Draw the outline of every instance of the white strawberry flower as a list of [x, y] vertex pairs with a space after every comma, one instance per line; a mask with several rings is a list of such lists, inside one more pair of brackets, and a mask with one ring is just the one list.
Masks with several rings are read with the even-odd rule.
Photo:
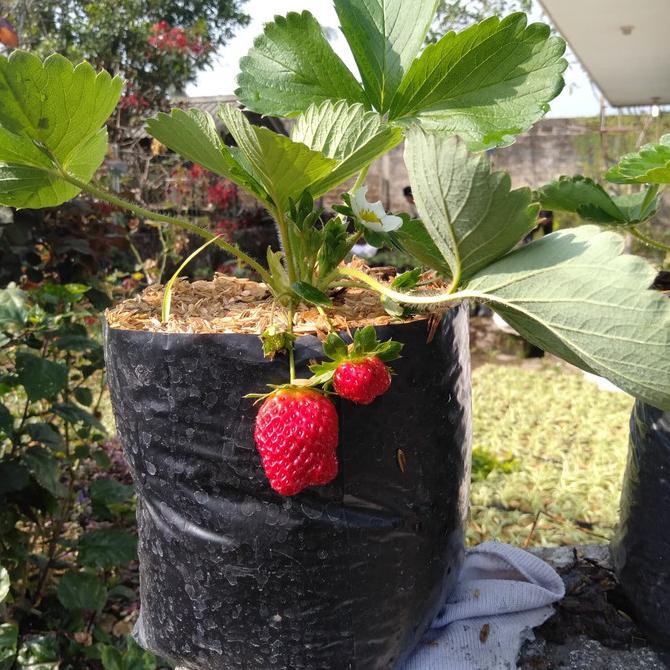
[[390, 232], [396, 230], [402, 226], [403, 221], [401, 217], [387, 214], [381, 202], [379, 201], [371, 203], [366, 200], [367, 186], [362, 186], [351, 195], [351, 206], [355, 216], [362, 225], [372, 231], [377, 232]]

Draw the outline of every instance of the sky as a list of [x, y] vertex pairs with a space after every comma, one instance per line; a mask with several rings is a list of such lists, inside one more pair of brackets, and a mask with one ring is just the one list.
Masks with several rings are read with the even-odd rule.
[[[196, 83], [188, 87], [186, 93], [191, 96], [223, 95], [232, 94], [236, 87], [235, 79], [238, 73], [238, 62], [251, 48], [254, 38], [262, 32], [264, 23], [271, 21], [275, 14], [285, 14], [291, 11], [309, 10], [323, 26], [336, 29], [339, 23], [331, 0], [248, 0], [244, 6], [244, 11], [252, 17], [248, 26], [238, 30], [236, 35], [218, 54], [212, 69], [202, 72]], [[565, 74], [566, 86], [561, 95], [551, 103], [551, 111], [547, 116], [556, 118], [598, 115], [600, 109], [599, 94], [574, 56], [569, 55], [569, 67]], [[337, 30], [337, 37], [331, 40], [332, 47], [349, 67], [355, 72], [357, 71], [353, 58], [341, 33]], [[536, 9], [531, 14], [531, 20], [537, 21], [543, 19], [541, 9]]]

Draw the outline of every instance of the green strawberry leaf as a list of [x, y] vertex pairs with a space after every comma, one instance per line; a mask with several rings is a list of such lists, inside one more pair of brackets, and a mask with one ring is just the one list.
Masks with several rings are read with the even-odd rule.
[[400, 83], [423, 44], [436, 12], [438, 0], [424, 0], [409, 2], [405, 0], [335, 0], [335, 6], [343, 32], [349, 44], [360, 72], [368, 100], [381, 114], [387, 112]]
[[350, 251], [354, 243], [354, 237], [347, 234], [347, 225], [341, 218], [337, 217], [327, 221], [323, 229], [323, 233], [321, 246], [318, 251], [317, 257], [320, 277], [327, 277], [344, 259]]
[[525, 14], [513, 14], [502, 20], [493, 17], [458, 34], [450, 32], [416, 58], [436, 5], [435, 0], [424, 0], [412, 3], [393, 0], [336, 0], [336, 8], [345, 34], [361, 72], [364, 90], [329, 46], [318, 23], [308, 12], [275, 18], [242, 61], [237, 95], [246, 107], [258, 113], [289, 117], [307, 110], [310, 105], [344, 100], [374, 108], [402, 127], [419, 123], [427, 128], [460, 135], [472, 149], [506, 146], [548, 111], [550, 101], [560, 93], [564, 84], [562, 74], [567, 64], [562, 57], [565, 47], [563, 40], [550, 36], [550, 28], [543, 24], [526, 25]]
[[444, 277], [451, 277], [451, 270], [447, 262], [421, 221], [417, 219], [411, 219], [407, 213], [400, 214], [404, 224], [398, 229], [389, 233], [391, 243], [413, 257], [418, 263], [435, 270]]
[[231, 180], [265, 204], [270, 204], [270, 197], [254, 177], [241, 163], [230, 148], [225, 145], [218, 133], [213, 119], [208, 113], [197, 109], [186, 110], [174, 109], [168, 114], [160, 112], [156, 117], [148, 120], [147, 129], [150, 135], [184, 158], [199, 164], [216, 174]]
[[385, 123], [377, 113], [365, 110], [363, 104], [349, 104], [344, 99], [337, 102], [327, 101], [318, 106], [312, 105], [298, 118], [291, 131], [291, 137], [295, 142], [300, 142], [330, 158], [339, 162], [335, 169], [311, 187], [312, 195], [316, 197], [339, 185], [370, 164], [378, 157], [397, 146], [403, 139], [402, 131]]
[[298, 281], [291, 284], [292, 291], [302, 300], [315, 305], [325, 307], [332, 307], [332, 302], [329, 297], [316, 287], [304, 281]]
[[630, 394], [664, 410], [670, 410], [670, 300], [660, 293], [649, 289], [656, 274], [655, 269], [641, 258], [623, 253], [625, 240], [617, 233], [600, 231], [596, 226], [584, 226], [548, 235], [509, 254], [481, 271], [470, 280], [463, 294], [489, 303], [511, 326], [532, 343], [583, 369], [605, 377]]
[[280, 296], [288, 294], [290, 282], [287, 271], [282, 262], [285, 254], [281, 251], [275, 251], [274, 253], [269, 245], [266, 252], [267, 264], [270, 274], [269, 282], [275, 295]]
[[509, 174], [491, 171], [488, 159], [484, 154], [468, 154], [466, 144], [457, 137], [443, 138], [414, 127], [409, 133], [405, 151], [405, 158], [416, 204], [424, 224], [437, 248], [448, 264], [457, 285], [511, 250], [536, 224], [538, 205], [531, 203], [532, 195], [528, 188], [512, 190]]
[[472, 150], [509, 145], [548, 111], [550, 101], [558, 95], [564, 86], [562, 74], [568, 64], [562, 57], [566, 46], [562, 39], [550, 36], [550, 27], [538, 23], [527, 26], [525, 14], [517, 13], [502, 19], [492, 17], [459, 33], [449, 32], [435, 44], [429, 45], [412, 65], [400, 85], [389, 110], [389, 118], [404, 123], [418, 122], [426, 128], [444, 133], [457, 134], [466, 141]]
[[22, 51], [15, 51], [8, 58], [0, 55], [0, 198], [0, 204], [20, 208], [38, 208], [56, 206], [76, 196], [81, 189], [62, 178], [63, 172], [82, 182], [88, 182], [103, 161], [107, 148], [107, 131], [103, 126], [117, 104], [123, 84], [119, 77], [112, 78], [105, 70], [97, 73], [89, 63], [81, 63], [75, 67], [63, 56], [53, 55], [43, 61], [35, 55]]
[[385, 245], [388, 235], [387, 233], [372, 230], [362, 225], [357, 220], [355, 226], [359, 232], [362, 232], [366, 243], [374, 247], [381, 248]]
[[312, 185], [318, 183], [336, 167], [337, 161], [309, 148], [301, 143], [293, 141], [287, 137], [262, 127], [252, 126], [241, 111], [230, 105], [222, 105], [218, 113], [238, 145], [238, 162], [242, 156], [244, 163], [256, 180], [269, 195], [279, 211], [285, 211], [290, 201], [298, 199], [307, 188], [313, 194]]
[[651, 193], [652, 186], [649, 189], [635, 193], [616, 196], [613, 197], [613, 201], [623, 214], [625, 222], [632, 224], [640, 223], [648, 220], [656, 215], [661, 205], [661, 195], [656, 193]]
[[578, 214], [584, 219], [598, 223], [613, 225], [621, 224], [626, 225], [639, 223], [653, 216], [659, 208], [659, 196], [648, 198], [646, 191], [624, 196], [610, 196], [601, 185], [586, 177], [578, 175], [571, 177], [563, 176], [539, 189], [536, 195], [544, 209], [568, 211]]
[[[414, 288], [420, 280], [421, 276], [421, 270], [417, 268], [398, 275], [391, 283], [391, 288], [398, 291], [408, 291]], [[407, 305], [402, 305], [385, 296], [381, 296], [381, 302], [385, 310], [388, 314], [397, 318], [404, 318], [408, 316], [412, 313], [411, 307]]]
[[353, 75], [333, 50], [325, 37], [321, 26], [309, 12], [305, 11], [300, 14], [291, 12], [285, 17], [276, 16], [274, 21], [265, 25], [263, 34], [257, 37], [248, 55], [241, 59], [236, 96], [245, 107], [258, 113], [276, 116], [291, 116], [304, 111], [312, 104], [319, 104], [325, 100], [346, 100], [353, 103], [366, 101], [362, 88]]
[[604, 176], [608, 181], [616, 183], [632, 183], [665, 184], [670, 183], [670, 133], [662, 136], [657, 144], [646, 144], [637, 152], [624, 155], [619, 160], [618, 164], [610, 169]]
[[100, 659], [102, 663], [103, 670], [154, 670], [158, 667], [158, 662], [155, 656], [150, 652], [143, 649], [137, 645], [131, 637], [127, 635], [125, 651], [118, 649], [111, 644], [99, 645], [100, 651]]
[[394, 278], [391, 284], [392, 288], [399, 291], [407, 291], [413, 289], [421, 279], [421, 269], [416, 268], [402, 273]]

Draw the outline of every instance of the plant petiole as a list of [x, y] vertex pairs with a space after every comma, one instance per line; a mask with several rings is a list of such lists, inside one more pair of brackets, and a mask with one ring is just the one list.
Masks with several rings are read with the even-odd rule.
[[[155, 212], [125, 200], [91, 184], [80, 181], [65, 171], [62, 171], [56, 174], [61, 178], [82, 190], [99, 199], [110, 203], [144, 218], [179, 227], [195, 234], [207, 240], [213, 240], [218, 236], [188, 221], [175, 217]], [[268, 271], [257, 262], [237, 247], [220, 238], [215, 241], [218, 246], [248, 265], [258, 273], [264, 282], [269, 284], [271, 277]]]
[[364, 183], [367, 176], [370, 165], [368, 165], [360, 171], [356, 180], [350, 192], [353, 193], [361, 187]]
[[351, 268], [339, 268], [340, 274], [363, 283], [379, 293], [388, 297], [396, 302], [415, 305], [433, 305], [451, 303], [470, 298], [478, 298], [482, 296], [478, 292], [464, 290], [430, 295], [415, 295], [407, 293], [401, 293], [379, 282], [362, 271]]
[[[291, 341], [289, 348], [289, 374], [290, 384], [294, 383], [296, 376], [294, 348], [294, 342]], [[289, 335], [293, 335], [294, 305], [292, 301], [288, 307], [287, 326], [287, 332]]]
[[286, 267], [290, 283], [293, 284], [297, 279], [297, 273], [293, 256], [289, 232], [287, 223], [283, 213], [280, 209], [276, 209], [274, 213], [277, 224], [279, 229], [279, 233], [281, 244], [286, 262]]
[[670, 245], [665, 244], [654, 239], [641, 232], [636, 226], [629, 228], [629, 232], [636, 238], [645, 244], [663, 251], [670, 254]]

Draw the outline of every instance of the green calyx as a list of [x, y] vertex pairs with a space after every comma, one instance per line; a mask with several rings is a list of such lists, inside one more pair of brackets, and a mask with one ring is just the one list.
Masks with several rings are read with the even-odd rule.
[[367, 326], [357, 330], [354, 334], [352, 342], [348, 344], [336, 333], [331, 332], [323, 343], [324, 355], [330, 360], [311, 365], [310, 369], [313, 373], [313, 383], [326, 386], [331, 383], [335, 371], [340, 364], [346, 361], [355, 361], [374, 356], [386, 363], [393, 361], [400, 357], [403, 344], [393, 340], [379, 341], [374, 326]]
[[308, 383], [310, 380], [294, 380], [294, 382], [286, 384], [276, 385], [269, 384], [267, 385], [271, 390], [265, 393], [250, 393], [243, 396], [245, 398], [254, 399], [256, 404], [280, 393], [286, 393], [286, 392], [302, 394], [311, 394], [316, 393], [320, 395], [327, 395], [323, 390]]

